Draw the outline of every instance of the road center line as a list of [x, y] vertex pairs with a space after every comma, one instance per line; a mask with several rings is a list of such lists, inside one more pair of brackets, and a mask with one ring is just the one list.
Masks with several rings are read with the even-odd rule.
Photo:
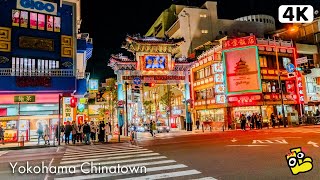
[[243, 146], [252, 147], [265, 146], [270, 146], [268, 145], [226, 145], [229, 146]]

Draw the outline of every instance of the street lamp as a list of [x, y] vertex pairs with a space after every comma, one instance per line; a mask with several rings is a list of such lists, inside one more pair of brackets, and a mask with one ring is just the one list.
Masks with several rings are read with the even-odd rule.
[[154, 95], [155, 109], [155, 117], [156, 123], [158, 121], [157, 118], [157, 103], [156, 98], [158, 97], [156, 97], [158, 93], [156, 92], [153, 93]]

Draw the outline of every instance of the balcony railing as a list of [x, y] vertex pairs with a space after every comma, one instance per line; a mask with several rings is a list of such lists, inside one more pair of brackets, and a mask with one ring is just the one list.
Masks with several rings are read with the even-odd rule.
[[55, 69], [37, 70], [30, 70], [18, 69], [4, 68], [0, 68], [0, 76], [40, 76], [59, 77], [74, 77], [75, 75], [74, 71], [71, 69]]

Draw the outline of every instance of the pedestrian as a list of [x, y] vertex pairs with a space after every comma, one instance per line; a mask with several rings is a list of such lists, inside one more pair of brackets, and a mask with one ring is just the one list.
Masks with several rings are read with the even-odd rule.
[[65, 135], [65, 144], [69, 144], [70, 136], [70, 135], [72, 131], [72, 126], [71, 126], [69, 121], [67, 121], [65, 128], [65, 133], [64, 131]]
[[72, 143], [75, 144], [76, 143], [77, 135], [78, 127], [75, 121], [73, 121], [72, 124]]
[[3, 127], [2, 126], [1, 124], [0, 127], [0, 141], [1, 139], [3, 146], [5, 144], [4, 141], [4, 135], [5, 131]]
[[154, 121], [152, 124], [152, 136], [155, 137], [156, 135], [157, 127], [156, 129], [156, 124]]
[[92, 120], [90, 124], [91, 132], [90, 133], [92, 142], [95, 142], [96, 141], [96, 137], [97, 127]]
[[77, 133], [77, 141], [78, 143], [80, 141], [82, 144], [83, 136], [82, 132], [83, 134], [82, 129], [82, 124], [80, 123], [78, 124]]
[[49, 137], [50, 133], [50, 132], [48, 124], [45, 124], [44, 135], [45, 145], [50, 145], [50, 135]]
[[38, 136], [38, 146], [40, 143], [40, 138], [43, 138], [43, 134], [44, 130], [43, 132], [43, 127], [41, 123], [39, 121], [38, 126], [37, 132]]
[[246, 129], [246, 120], [247, 120], [244, 114], [242, 114], [240, 118], [241, 124], [241, 128], [244, 132]]
[[100, 121], [99, 130], [99, 142], [104, 142], [105, 132], [105, 125], [103, 121]]
[[149, 129], [152, 136], [153, 136], [153, 128], [152, 130], [153, 125], [153, 121], [151, 121], [150, 124], [150, 128]]
[[86, 120], [83, 126], [84, 141], [85, 144], [89, 145], [90, 143], [90, 136], [91, 130], [90, 126], [87, 122]]
[[197, 130], [199, 130], [200, 123], [199, 118], [197, 118], [196, 123]]
[[275, 116], [273, 112], [271, 115], [271, 117], [272, 127], [275, 128]]
[[60, 132], [61, 142], [63, 143], [65, 141], [64, 137], [65, 135], [64, 130], [65, 132], [65, 127], [63, 123], [61, 123], [60, 128]]

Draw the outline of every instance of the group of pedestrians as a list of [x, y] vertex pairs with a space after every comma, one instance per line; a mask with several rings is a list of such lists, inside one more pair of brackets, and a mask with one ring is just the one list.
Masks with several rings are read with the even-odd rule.
[[[106, 135], [109, 135], [111, 132], [111, 125], [110, 123], [106, 123], [106, 124], [102, 121], [99, 122], [99, 124], [95, 124], [92, 120], [89, 125], [88, 121], [84, 121], [83, 125], [82, 123], [78, 123], [78, 125], [74, 120], [71, 124], [70, 121], [66, 122], [66, 125], [60, 125], [60, 136], [63, 143], [64, 141], [66, 145], [70, 143], [70, 138], [71, 136], [72, 144], [81, 143], [87, 144], [91, 144], [91, 142], [105, 142]], [[55, 131], [55, 135], [58, 142], [58, 136], [58, 127], [56, 125]]]
[[253, 113], [251, 116], [250, 113], [247, 117], [243, 114], [241, 114], [240, 118], [241, 128], [244, 132], [246, 129], [246, 125], [248, 124], [251, 130], [252, 129], [262, 129], [262, 115], [257, 113]]
[[38, 127], [37, 131], [38, 137], [38, 146], [40, 143], [41, 139], [44, 139], [45, 143], [45, 145], [50, 145], [50, 130], [48, 124], [44, 124], [46, 125], [44, 126], [40, 123], [38, 123]]

